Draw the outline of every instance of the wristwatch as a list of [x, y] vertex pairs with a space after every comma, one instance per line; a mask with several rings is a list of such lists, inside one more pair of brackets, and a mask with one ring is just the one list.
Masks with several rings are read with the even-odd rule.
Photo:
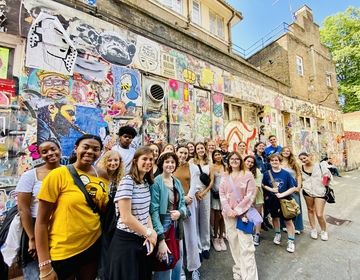
[[146, 233], [144, 237], [147, 238], [148, 238], [152, 235], [152, 231], [151, 228], [148, 227], [146, 231]]

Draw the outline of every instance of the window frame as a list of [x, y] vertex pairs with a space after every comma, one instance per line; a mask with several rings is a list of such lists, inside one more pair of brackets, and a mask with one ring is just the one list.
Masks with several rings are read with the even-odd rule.
[[330, 88], [331, 88], [333, 87], [332, 82], [332, 75], [330, 73], [326, 73], [325, 80], [326, 86]]
[[[224, 39], [225, 39], [225, 29], [224, 22], [225, 24], [224, 18], [212, 10], [209, 10], [209, 29], [210, 33], [219, 38]], [[212, 22], [212, 18], [214, 18], [214, 22]], [[221, 28], [218, 27], [221, 26]], [[220, 23], [222, 24], [219, 24]]]
[[[201, 21], [202, 23], [201, 16], [201, 2], [197, 0], [193, 0], [192, 3], [192, 7], [191, 20], [193, 23], [198, 25], [201, 26]], [[198, 6], [198, 11], [197, 9], [198, 16], [197, 14], [198, 18], [198, 21], [195, 20], [194, 13], [195, 9], [194, 8], [194, 4], [195, 2]]]
[[300, 56], [296, 55], [296, 73], [300, 76], [304, 76], [304, 69], [303, 58]]
[[[158, 0], [161, 4], [170, 9], [176, 13], [180, 14], [181, 16], [183, 13], [183, 0], [162, 0]], [[180, 3], [181, 4], [175, 3], [179, 1]], [[179, 7], [180, 9], [180, 10], [178, 9]]]

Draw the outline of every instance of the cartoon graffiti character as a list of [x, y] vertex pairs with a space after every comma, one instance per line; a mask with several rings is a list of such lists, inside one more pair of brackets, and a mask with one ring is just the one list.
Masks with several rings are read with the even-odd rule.
[[62, 137], [68, 137], [70, 134], [70, 129], [73, 129], [78, 132], [84, 134], [84, 132], [75, 124], [76, 118], [76, 108], [74, 105], [59, 103], [55, 103], [47, 106], [41, 107], [38, 114], [38, 129], [37, 136], [38, 142], [40, 142], [50, 138], [57, 138], [60, 143]]
[[40, 88], [40, 92], [41, 96], [53, 99], [55, 100], [59, 100], [69, 96], [70, 94], [70, 77], [65, 75], [53, 72], [45, 71], [41, 70], [36, 73], [37, 76], [39, 80]]
[[138, 98], [139, 94], [136, 89], [137, 85], [137, 80], [135, 76], [130, 74], [131, 73], [125, 73], [125, 74], [121, 76], [120, 82], [121, 92], [121, 99], [124, 100], [126, 96], [128, 100], [135, 100]]
[[100, 34], [98, 41], [97, 49], [100, 55], [107, 61], [114, 64], [119, 65], [128, 65], [131, 63], [136, 51], [135, 44], [126, 42], [124, 39], [120, 38], [118, 34], [111, 32], [105, 32]]
[[153, 46], [144, 44], [140, 47], [139, 51], [138, 56], [139, 61], [144, 70], [150, 71], [154, 71], [158, 68], [159, 60], [159, 55], [158, 50], [154, 47]]
[[[29, 32], [28, 39], [27, 66], [32, 67], [50, 70], [52, 70], [63, 73], [72, 74], [72, 72], [77, 54], [77, 50], [72, 45], [71, 41], [57, 17], [52, 16], [42, 12], [31, 27]], [[45, 67], [41, 65], [46, 65]]]
[[183, 73], [183, 77], [186, 82], [190, 84], [194, 84], [196, 80], [196, 74], [192, 71], [188, 69], [184, 69], [182, 75]]

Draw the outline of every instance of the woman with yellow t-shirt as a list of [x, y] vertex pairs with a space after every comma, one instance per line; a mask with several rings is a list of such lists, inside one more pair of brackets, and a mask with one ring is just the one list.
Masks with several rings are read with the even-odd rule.
[[[38, 214], [35, 227], [35, 237], [39, 263], [40, 279], [88, 279], [96, 279], [98, 259], [100, 254], [100, 237], [101, 233], [100, 216], [90, 208], [84, 194], [75, 183], [71, 174], [65, 165], [50, 172], [43, 182], [38, 196], [39, 202]], [[74, 152], [76, 156], [76, 160], [73, 165], [91, 198], [100, 211], [105, 209], [108, 199], [108, 181], [106, 172], [93, 166], [93, 164], [100, 155], [103, 146], [100, 137], [93, 135], [84, 135], [76, 140]]]

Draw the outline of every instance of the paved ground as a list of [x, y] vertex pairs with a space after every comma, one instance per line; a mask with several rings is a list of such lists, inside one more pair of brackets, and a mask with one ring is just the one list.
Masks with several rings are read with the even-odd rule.
[[[329, 241], [314, 240], [310, 239], [309, 232], [306, 209], [304, 209], [305, 232], [296, 237], [296, 252], [292, 254], [286, 252], [286, 234], [283, 232], [283, 240], [281, 246], [277, 246], [272, 243], [273, 236], [273, 232], [264, 232], [261, 244], [256, 251], [256, 257], [259, 275], [259, 279], [264, 280], [268, 280], [277, 279], [281, 280], [294, 279], [320, 279], [343, 280], [360, 279], [360, 170], [344, 173], [342, 178], [335, 177], [334, 187], [336, 198], [336, 204], [327, 204], [326, 209], [329, 237]], [[216, 252], [212, 250], [210, 259], [203, 262], [201, 269], [201, 279], [208, 280], [232, 280], [232, 269], [233, 261], [229, 252]], [[304, 200], [302, 205], [306, 206]]]

